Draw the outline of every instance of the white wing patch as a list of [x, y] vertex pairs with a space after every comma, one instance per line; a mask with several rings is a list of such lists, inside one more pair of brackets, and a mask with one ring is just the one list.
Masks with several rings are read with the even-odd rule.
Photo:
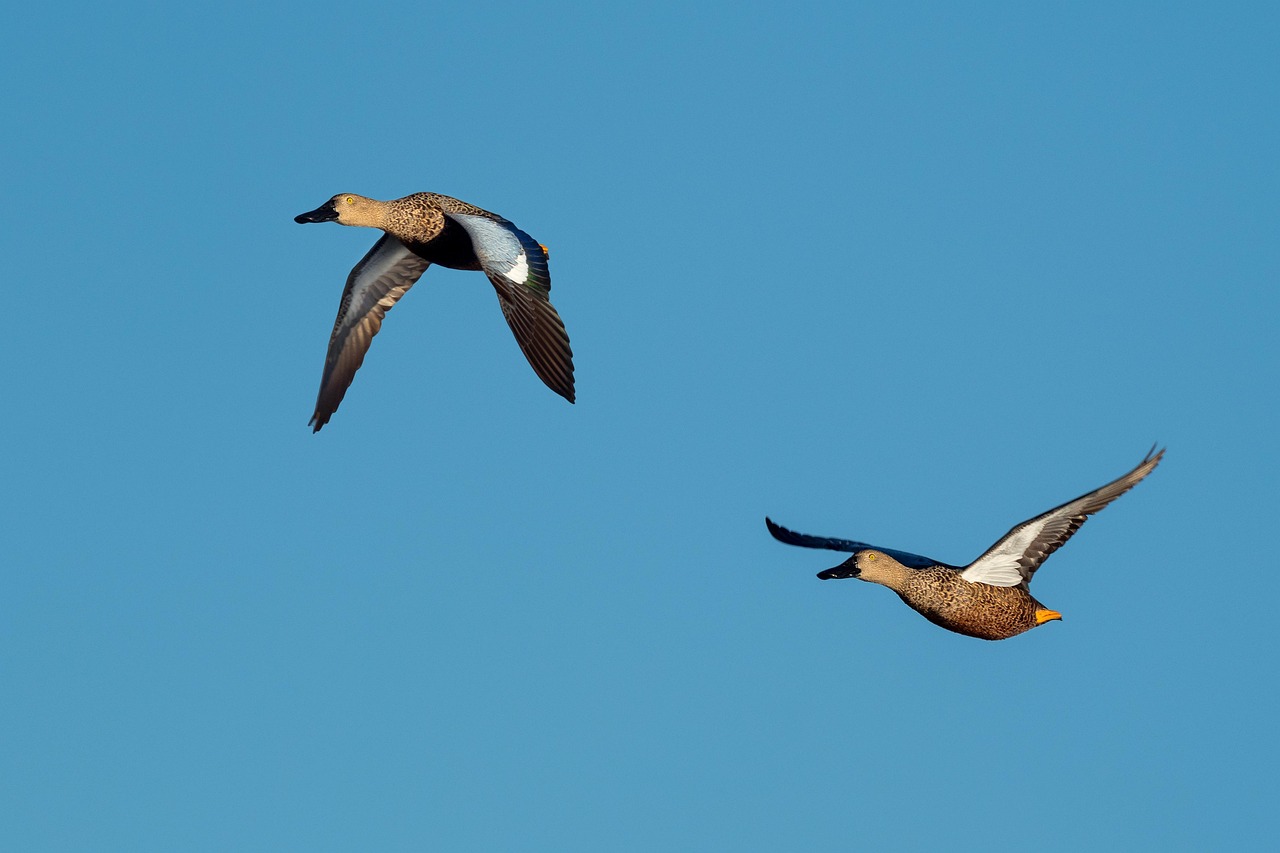
[[500, 223], [481, 216], [465, 214], [448, 214], [451, 218], [463, 226], [468, 233], [484, 270], [489, 277], [501, 276], [514, 283], [522, 285], [527, 283], [532, 272], [525, 249], [510, 223]]
[[961, 577], [967, 581], [1005, 587], [1016, 586], [1025, 580], [1020, 562], [1027, 550], [1037, 539], [1049, 519], [1039, 519], [1018, 530], [1010, 533], [989, 552], [974, 562], [961, 573]]
[[1012, 587], [1022, 583], [1024, 579], [1019, 564], [1010, 556], [1007, 562], [996, 562], [991, 558], [975, 563], [961, 573], [961, 577], [967, 581], [1001, 587]]
[[525, 252], [521, 251], [514, 266], [510, 270], [505, 273], [505, 277], [518, 284], [524, 284], [528, 277], [529, 269]]

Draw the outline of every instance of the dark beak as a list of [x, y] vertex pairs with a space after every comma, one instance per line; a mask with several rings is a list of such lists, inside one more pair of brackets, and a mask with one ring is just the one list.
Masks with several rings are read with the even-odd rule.
[[333, 221], [338, 218], [338, 214], [333, 204], [332, 199], [315, 210], [295, 216], [295, 222], [300, 224], [315, 223]]
[[860, 575], [860, 571], [856, 565], [856, 555], [836, 567], [825, 570], [817, 574], [818, 578], [823, 580], [836, 579], [858, 578]]

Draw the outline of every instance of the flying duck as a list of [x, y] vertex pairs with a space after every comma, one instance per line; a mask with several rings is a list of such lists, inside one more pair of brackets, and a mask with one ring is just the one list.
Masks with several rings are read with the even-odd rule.
[[1152, 448], [1138, 466], [1123, 476], [1091, 492], [1019, 524], [1014, 527], [969, 566], [958, 567], [912, 553], [877, 547], [859, 542], [806, 535], [789, 530], [766, 518], [766, 526], [774, 538], [787, 544], [853, 553], [846, 562], [817, 574], [820, 579], [856, 578], [889, 587], [909, 606], [935, 624], [961, 634], [989, 640], [1009, 638], [1050, 621], [1062, 619], [1061, 614], [1042, 605], [1029, 593], [1029, 584], [1037, 568], [1078, 530], [1088, 516], [1100, 511], [1151, 473], [1165, 454]]
[[495, 288], [503, 314], [531, 367], [549, 388], [572, 403], [575, 397], [571, 346], [562, 321], [549, 300], [550, 281], [547, 250], [505, 218], [449, 196], [432, 193], [417, 193], [392, 201], [380, 201], [353, 194], [337, 194], [315, 210], [295, 216], [296, 223], [329, 222], [382, 229], [383, 235], [349, 274], [330, 340], [316, 406], [310, 423], [318, 433], [336, 411], [385, 316], [431, 264], [462, 270], [483, 270]]

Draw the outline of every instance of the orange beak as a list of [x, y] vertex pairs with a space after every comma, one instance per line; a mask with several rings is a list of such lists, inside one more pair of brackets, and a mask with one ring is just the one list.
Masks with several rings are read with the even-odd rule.
[[1059, 612], [1043, 608], [1038, 608], [1035, 612], [1035, 619], [1037, 627], [1049, 621], [1057, 620], [1061, 620], [1062, 616]]

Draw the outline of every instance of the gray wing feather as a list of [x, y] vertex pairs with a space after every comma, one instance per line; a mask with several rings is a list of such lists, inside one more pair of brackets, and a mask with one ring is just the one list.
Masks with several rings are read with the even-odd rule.
[[999, 586], [1013, 586], [1029, 583], [1038, 567], [1079, 529], [1089, 516], [1100, 511], [1151, 473], [1161, 460], [1165, 451], [1155, 452], [1155, 446], [1132, 471], [1106, 485], [1017, 525], [965, 569], [962, 575], [967, 580]]
[[311, 423], [316, 431], [326, 424], [338, 407], [365, 357], [374, 335], [378, 333], [385, 315], [421, 276], [430, 264], [392, 235], [383, 235], [353, 269], [348, 277], [330, 340], [319, 392]]

